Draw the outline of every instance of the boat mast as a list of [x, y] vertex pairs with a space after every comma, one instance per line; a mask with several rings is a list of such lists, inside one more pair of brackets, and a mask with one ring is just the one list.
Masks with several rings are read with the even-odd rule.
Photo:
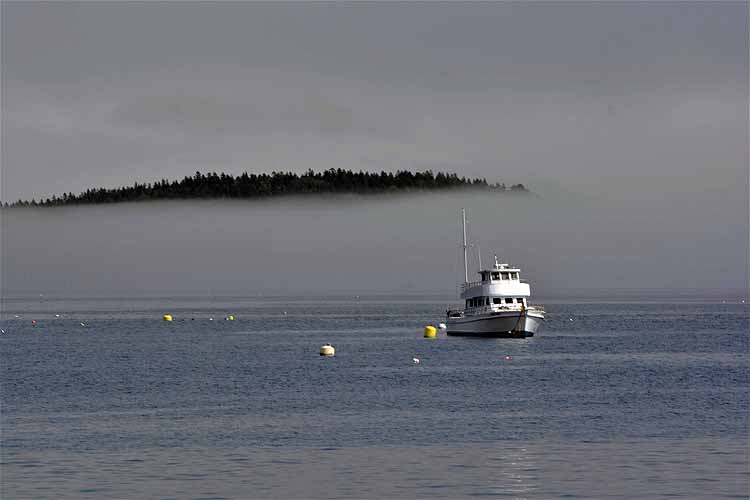
[[463, 246], [463, 260], [465, 276], [465, 283], [469, 282], [468, 281], [467, 255], [466, 229], [466, 220], [465, 209], [461, 208], [462, 220], [463, 242], [462, 248]]

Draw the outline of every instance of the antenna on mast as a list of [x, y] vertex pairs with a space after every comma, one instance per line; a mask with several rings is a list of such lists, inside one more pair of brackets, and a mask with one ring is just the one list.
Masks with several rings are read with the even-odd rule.
[[463, 208], [461, 209], [462, 221], [462, 230], [463, 238], [462, 242], [463, 254], [463, 259], [465, 278], [465, 283], [469, 282], [468, 281], [467, 255], [466, 229], [466, 216], [465, 209]]

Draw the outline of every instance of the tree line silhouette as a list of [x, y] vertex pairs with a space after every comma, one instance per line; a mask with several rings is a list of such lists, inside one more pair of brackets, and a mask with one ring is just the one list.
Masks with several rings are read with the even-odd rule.
[[269, 174], [250, 174], [246, 172], [236, 177], [225, 173], [218, 174], [214, 172], [205, 174], [198, 172], [179, 181], [169, 181], [165, 179], [151, 183], [135, 183], [131, 186], [110, 189], [104, 188], [89, 189], [79, 194], [68, 193], [38, 201], [19, 200], [7, 206], [49, 206], [110, 203], [172, 199], [195, 199], [232, 198], [247, 199], [286, 195], [327, 194], [353, 193], [358, 194], [371, 194], [468, 188], [504, 192], [528, 192], [524, 184], [516, 184], [509, 187], [499, 183], [489, 184], [482, 178], [468, 179], [453, 173], [434, 173], [430, 170], [413, 172], [405, 171], [372, 173], [338, 169], [330, 169], [320, 172], [310, 170], [300, 175], [289, 172], [273, 172]]

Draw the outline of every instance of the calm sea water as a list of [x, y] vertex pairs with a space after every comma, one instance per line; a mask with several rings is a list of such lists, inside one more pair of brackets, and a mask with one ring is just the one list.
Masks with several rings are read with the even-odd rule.
[[[18, 299], [3, 301], [0, 342], [2, 385], [1, 498], [335, 498], [372, 497], [633, 498], [748, 498], [748, 412], [750, 383], [747, 304], [714, 302], [547, 303], [549, 317], [540, 335], [529, 339], [422, 338], [422, 326], [442, 321], [444, 298], [291, 298]], [[320, 358], [318, 348], [329, 341], [337, 348], [335, 358]], [[171, 324], [160, 319], [167, 311], [175, 316]]]

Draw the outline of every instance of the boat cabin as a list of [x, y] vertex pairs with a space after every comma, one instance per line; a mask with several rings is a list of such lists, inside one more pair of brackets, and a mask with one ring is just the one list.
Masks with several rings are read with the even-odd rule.
[[466, 299], [466, 308], [473, 307], [478, 307], [496, 305], [500, 306], [516, 304], [525, 305], [527, 301], [522, 297], [491, 297], [477, 297]]
[[[501, 281], [520, 280], [519, 276], [520, 270], [514, 269], [515, 270], [501, 271], [480, 271], [481, 280], [485, 282], [490, 281]], [[503, 266], [506, 264], [501, 264], [499, 265]]]
[[464, 283], [461, 298], [465, 299], [466, 313], [482, 313], [512, 309], [518, 309], [528, 307], [527, 300], [530, 295], [529, 285], [520, 281], [520, 269], [511, 267], [507, 264], [499, 263], [496, 256], [492, 268], [479, 271], [480, 281]]

